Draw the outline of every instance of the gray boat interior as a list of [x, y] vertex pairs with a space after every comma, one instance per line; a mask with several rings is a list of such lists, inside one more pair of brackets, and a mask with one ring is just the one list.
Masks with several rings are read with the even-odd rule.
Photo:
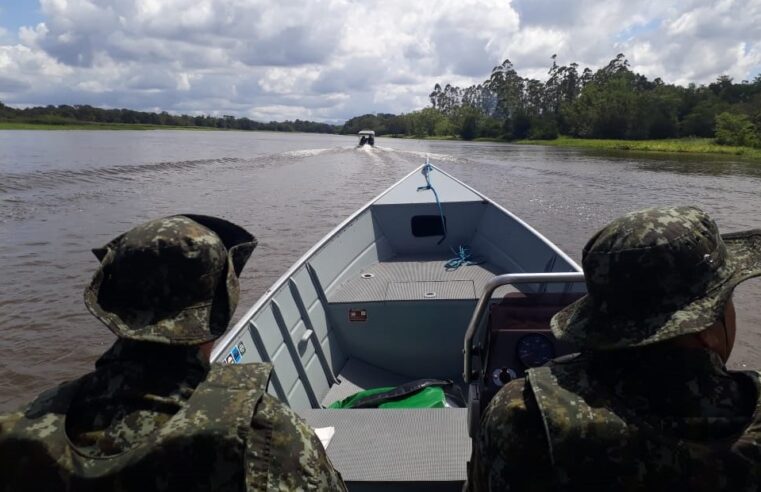
[[[274, 368], [268, 391], [304, 417], [313, 427], [334, 426], [337, 432], [327, 450], [333, 462], [352, 489], [373, 490], [379, 488], [458, 489], [465, 478], [465, 465], [471, 454], [464, 409], [451, 408], [416, 410], [328, 410], [326, 406], [364, 389], [397, 385], [421, 378], [450, 379], [463, 386], [463, 338], [479, 297], [488, 281], [499, 274], [535, 272], [578, 272], [579, 267], [547, 239], [498, 205], [434, 166], [429, 174], [440, 204], [419, 168], [349, 218], [305, 255], [261, 298], [216, 347], [212, 357], [219, 362], [271, 362]], [[452, 268], [444, 267], [461, 245], [469, 249], [474, 263]], [[519, 286], [523, 292], [565, 292], [568, 284], [527, 284]], [[510, 287], [495, 294], [494, 303], [516, 288]], [[447, 235], [442, 241], [442, 215]]]

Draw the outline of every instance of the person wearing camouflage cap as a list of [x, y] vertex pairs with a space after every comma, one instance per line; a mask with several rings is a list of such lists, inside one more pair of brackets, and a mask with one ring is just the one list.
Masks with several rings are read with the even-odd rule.
[[225, 332], [239, 301], [239, 275], [257, 243], [253, 236], [240, 227], [222, 219], [198, 215], [179, 215], [146, 222], [93, 251], [101, 263], [84, 295], [89, 311], [119, 337], [112, 346], [96, 363], [94, 372], [45, 392], [16, 412], [0, 416], [0, 490], [183, 490], [345, 490], [340, 474], [333, 468], [318, 438], [304, 421], [266, 392], [271, 370], [271, 364], [210, 364], [208, 360], [213, 341]]
[[735, 340], [735, 316], [732, 293], [738, 283], [761, 274], [761, 230], [721, 235], [713, 219], [696, 207], [642, 209], [616, 219], [592, 237], [583, 250], [582, 262], [588, 294], [553, 316], [551, 329], [558, 340], [574, 343], [581, 353], [556, 360], [543, 367], [527, 370], [527, 378], [511, 381], [498, 392], [484, 413], [470, 465], [470, 490], [646, 490], [747, 491], [761, 488], [761, 375], [757, 372], [729, 372], [725, 366]]

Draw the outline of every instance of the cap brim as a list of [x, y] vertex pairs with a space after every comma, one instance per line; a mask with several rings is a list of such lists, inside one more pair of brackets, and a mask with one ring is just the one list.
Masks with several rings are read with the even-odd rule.
[[551, 322], [552, 331], [558, 340], [571, 343], [582, 349], [607, 350], [648, 345], [683, 335], [702, 331], [721, 318], [726, 301], [736, 286], [744, 280], [761, 275], [761, 229], [722, 235], [727, 249], [727, 270], [733, 273], [704, 296], [691, 301], [679, 309], [655, 313], [642, 313], [641, 317], [624, 316], [602, 312], [592, 298], [588, 295], [563, 309], [554, 316]]

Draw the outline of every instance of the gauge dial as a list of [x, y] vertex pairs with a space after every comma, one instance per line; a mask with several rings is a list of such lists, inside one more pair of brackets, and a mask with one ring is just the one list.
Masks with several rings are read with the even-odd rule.
[[492, 373], [492, 384], [498, 388], [502, 386], [512, 380], [517, 378], [517, 373], [512, 369], [503, 367], [495, 369]]
[[555, 350], [552, 341], [544, 335], [534, 333], [524, 336], [518, 341], [516, 349], [518, 359], [524, 366], [528, 368], [541, 366], [555, 357]]

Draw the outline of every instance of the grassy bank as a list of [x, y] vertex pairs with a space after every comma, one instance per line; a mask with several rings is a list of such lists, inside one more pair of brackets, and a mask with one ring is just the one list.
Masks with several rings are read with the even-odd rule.
[[217, 131], [221, 129], [209, 127], [198, 127], [159, 125], [133, 124], [111, 123], [76, 123], [54, 124], [15, 122], [8, 122], [0, 121], [0, 130], [130, 130], [134, 131], [153, 130], [208, 130]]
[[652, 140], [614, 140], [592, 139], [581, 139], [569, 137], [560, 137], [554, 140], [521, 140], [515, 143], [524, 144], [557, 146], [566, 147], [576, 147], [597, 149], [656, 152], [685, 153], [698, 153], [735, 155], [757, 159], [761, 159], [761, 149], [746, 147], [729, 146], [716, 144], [713, 139], [703, 138], [695, 138]]
[[458, 136], [452, 135], [441, 135], [421, 136], [406, 134], [385, 134], [379, 136], [383, 137], [404, 139], [433, 140], [461, 140]]

